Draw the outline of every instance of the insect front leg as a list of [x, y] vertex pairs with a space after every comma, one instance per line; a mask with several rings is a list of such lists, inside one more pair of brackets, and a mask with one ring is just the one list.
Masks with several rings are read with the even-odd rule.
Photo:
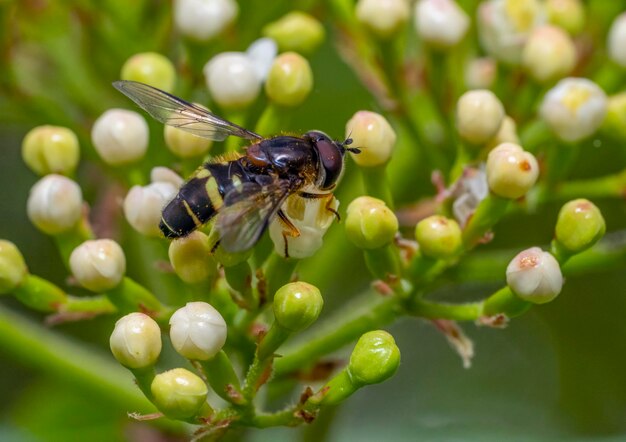
[[277, 213], [278, 218], [280, 221], [283, 228], [282, 232], [282, 236], [284, 240], [284, 252], [285, 258], [289, 258], [288, 247], [288, 237], [299, 237], [300, 233], [299, 229], [291, 222], [281, 208]]
[[327, 198], [325, 205], [325, 209], [333, 214], [338, 222], [341, 220], [339, 213], [332, 207], [333, 197], [333, 193], [321, 194], [316, 194], [302, 191], [297, 194], [301, 197], [307, 199], [322, 199]]

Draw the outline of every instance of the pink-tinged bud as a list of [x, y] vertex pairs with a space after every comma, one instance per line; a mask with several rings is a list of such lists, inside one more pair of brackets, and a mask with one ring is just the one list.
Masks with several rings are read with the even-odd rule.
[[390, 158], [394, 149], [397, 137], [395, 132], [387, 120], [381, 115], [377, 113], [368, 111], [358, 111], [353, 116], [346, 124], [346, 137], [350, 137], [353, 141], [352, 145], [358, 147], [361, 151], [359, 154], [351, 154], [354, 161], [361, 167], [370, 167], [379, 166], [385, 164]]
[[626, 11], [617, 17], [613, 22], [609, 31], [607, 42], [608, 54], [611, 60], [623, 67], [626, 67]]
[[465, 83], [468, 89], [489, 89], [493, 86], [497, 73], [497, 64], [494, 58], [488, 57], [473, 58], [467, 65], [465, 71]]
[[563, 77], [572, 71], [576, 63], [576, 50], [573, 42], [567, 33], [559, 27], [547, 25], [536, 28], [531, 34], [524, 48], [522, 56], [522, 64], [535, 80], [542, 83], [553, 81]]
[[470, 21], [468, 16], [462, 8], [453, 0], [419, 0], [415, 5], [415, 23], [416, 31], [420, 38], [429, 45], [443, 49], [452, 47], [458, 44], [466, 34], [469, 27]]
[[511, 143], [503, 143], [492, 150], [488, 156], [486, 170], [488, 183], [491, 190], [494, 194], [506, 198], [516, 199], [525, 195], [536, 182], [539, 174], [539, 169], [538, 164], [534, 156], [530, 153], [525, 151], [518, 145]]
[[559, 264], [555, 258], [549, 253], [543, 251], [537, 247], [533, 247], [518, 254], [510, 263], [507, 268], [506, 273], [507, 283], [511, 289], [517, 296], [526, 301], [538, 304], [546, 303], [554, 299], [561, 291], [563, 284], [563, 278]]

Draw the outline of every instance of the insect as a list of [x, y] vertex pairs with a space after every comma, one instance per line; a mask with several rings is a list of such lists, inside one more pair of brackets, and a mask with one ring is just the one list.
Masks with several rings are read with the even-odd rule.
[[283, 135], [265, 138], [217, 116], [199, 106], [185, 101], [166, 92], [142, 83], [131, 81], [116, 81], [113, 85], [158, 121], [208, 139], [220, 141], [231, 135], [251, 141], [244, 154], [227, 161], [214, 160], [206, 163], [182, 186], [174, 199], [164, 207], [159, 227], [167, 238], [184, 237], [215, 217], [215, 227], [219, 234], [219, 243], [227, 252], [241, 252], [253, 247], [276, 216], [281, 221], [285, 243], [285, 255], [288, 256], [287, 236], [296, 237], [301, 234], [280, 207], [292, 194], [307, 199], [327, 198], [326, 209], [339, 216], [328, 204], [332, 201], [332, 193], [344, 168], [345, 151], [359, 153], [359, 148], [348, 147], [353, 141], [349, 138], [342, 142], [334, 141], [322, 132], [314, 130], [299, 136]]

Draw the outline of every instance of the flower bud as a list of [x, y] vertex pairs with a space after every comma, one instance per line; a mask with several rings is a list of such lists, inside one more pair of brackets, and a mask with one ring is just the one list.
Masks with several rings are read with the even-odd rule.
[[499, 145], [503, 143], [508, 143], [519, 144], [520, 142], [519, 138], [517, 134], [517, 126], [514, 120], [510, 116], [505, 116], [499, 129], [495, 136], [487, 142], [486, 147], [491, 150]]
[[305, 200], [297, 195], [293, 195], [287, 199], [286, 203], [283, 207], [285, 213], [292, 223], [299, 230], [299, 235], [295, 237], [286, 234], [287, 246], [285, 248], [285, 238], [283, 234], [285, 227], [278, 217], [271, 222], [269, 229], [269, 233], [276, 252], [284, 258], [286, 250], [291, 258], [300, 259], [312, 256], [323, 244], [323, 237], [336, 218], [335, 214], [339, 204], [338, 200], [331, 195], [327, 197]]
[[77, 224], [81, 217], [83, 204], [81, 188], [75, 182], [70, 179], [60, 175], [50, 174], [40, 179], [31, 189], [27, 203], [27, 211], [29, 219], [38, 229], [48, 234], [58, 234], [70, 230]]
[[533, 247], [518, 254], [509, 264], [506, 271], [507, 284], [515, 294], [523, 300], [537, 304], [541, 304], [546, 303], [552, 300], [560, 293], [563, 283], [563, 278], [559, 264], [555, 258], [549, 253], [543, 251], [537, 247]]
[[305, 55], [313, 53], [324, 40], [325, 33], [324, 28], [320, 22], [310, 15], [299, 11], [293, 11], [288, 13], [277, 21], [271, 23], [263, 28], [263, 35], [276, 41], [281, 52], [294, 51]]
[[462, 138], [473, 144], [481, 144], [486, 142], [496, 134], [501, 126], [505, 114], [503, 105], [493, 92], [486, 90], [473, 90], [465, 93], [460, 97], [457, 103], [456, 113], [457, 117], [457, 128]]
[[180, 238], [173, 240], [170, 244], [168, 253], [170, 262], [176, 273], [184, 282], [192, 284], [202, 282], [215, 274], [217, 269], [215, 260], [212, 255], [208, 237], [203, 232], [195, 231], [185, 237]]
[[227, 335], [227, 326], [221, 314], [210, 304], [203, 302], [190, 302], [175, 312], [170, 319], [170, 336], [172, 344], [176, 351], [184, 357], [193, 360], [208, 360], [217, 354], [225, 344]]
[[346, 136], [353, 140], [353, 145], [361, 149], [361, 153], [351, 155], [355, 163], [362, 167], [371, 167], [383, 165], [389, 160], [394, 149], [396, 141], [396, 133], [386, 119], [380, 114], [368, 111], [358, 111], [353, 116], [346, 124]]
[[220, 34], [229, 26], [234, 22], [238, 14], [238, 3], [234, 0], [175, 0], [173, 13], [174, 17], [174, 24], [177, 30], [184, 36], [200, 42], [206, 41]]
[[566, 141], [575, 142], [593, 134], [603, 122], [607, 108], [607, 97], [603, 90], [592, 81], [584, 78], [567, 78], [562, 80], [546, 94], [540, 108], [541, 116], [556, 134], [560, 138]]
[[280, 55], [274, 60], [265, 84], [265, 90], [269, 98], [277, 104], [290, 107], [299, 105], [307, 98], [313, 87], [313, 75], [308, 61], [300, 55], [294, 52], [288, 52]]
[[136, 54], [129, 58], [124, 64], [121, 71], [121, 79], [126, 80], [141, 82], [168, 92], [172, 92], [174, 88], [176, 77], [175, 69], [172, 63], [167, 57], [155, 52], [145, 52]]
[[358, 247], [364, 249], [376, 249], [390, 243], [394, 238], [399, 226], [397, 218], [393, 212], [387, 207], [383, 201], [378, 199], [367, 196], [363, 196], [357, 198], [350, 203], [347, 209], [346, 232], [348, 239]]
[[626, 67], [626, 11], [615, 18], [610, 28], [607, 40], [607, 46], [609, 58], [622, 67]]
[[602, 126], [602, 130], [606, 133], [621, 140], [626, 140], [626, 92], [622, 92], [608, 98], [607, 109], [607, 113]]
[[538, 0], [488, 0], [480, 3], [478, 8], [477, 25], [481, 44], [488, 54], [505, 63], [514, 65], [520, 63], [522, 51], [529, 33], [536, 26], [545, 22], [545, 14], [544, 5]]
[[580, 33], [583, 30], [585, 22], [585, 11], [581, 0], [547, 0], [545, 4], [549, 22], [564, 29], [566, 31], [571, 35], [575, 35]]
[[153, 183], [168, 183], [172, 185], [178, 189], [184, 184], [184, 180], [175, 172], [167, 167], [158, 166], [151, 169], [150, 176], [150, 181]]
[[560, 28], [555, 26], [546, 25], [537, 28], [531, 33], [523, 50], [522, 57], [522, 63], [524, 67], [534, 79], [542, 83], [553, 81], [563, 77], [572, 71], [576, 63], [576, 51], [573, 42], [567, 33]]
[[502, 143], [491, 151], [488, 156], [486, 170], [489, 187], [492, 192], [497, 195], [504, 198], [516, 199], [522, 197], [530, 190], [537, 180], [539, 172], [538, 164], [534, 156], [530, 153], [523, 150], [519, 145], [511, 143]]
[[123, 279], [126, 269], [126, 262], [124, 253], [121, 247], [114, 241], [110, 239], [99, 239], [97, 240], [89, 240], [84, 242], [73, 250], [70, 256], [70, 268], [78, 283], [84, 287], [94, 292], [100, 292], [112, 289], [118, 285]]
[[119, 363], [128, 368], [135, 369], [147, 368], [155, 364], [160, 354], [162, 347], [160, 326], [149, 316], [142, 313], [135, 312], [122, 317], [116, 322], [114, 330], [110, 337], [110, 347], [114, 356]]
[[460, 227], [456, 221], [439, 215], [434, 215], [420, 221], [417, 225], [415, 231], [415, 236], [421, 251], [425, 256], [441, 259], [445, 259], [453, 257], [460, 251], [462, 244], [462, 235]]
[[449, 48], [458, 44], [466, 34], [469, 27], [470, 21], [468, 16], [462, 8], [453, 0], [419, 0], [415, 5], [415, 22], [416, 30], [420, 38], [425, 42], [435, 47], [442, 48]]
[[356, 13], [357, 19], [381, 39], [388, 39], [400, 32], [409, 18], [410, 10], [407, 0], [358, 0], [356, 6]]
[[0, 239], [0, 294], [5, 294], [10, 292], [20, 285], [28, 273], [28, 269], [21, 253], [17, 247], [10, 241]]
[[[180, 158], [191, 158], [201, 156], [207, 153], [210, 149], [213, 143], [212, 140], [200, 137], [176, 127], [165, 125], [164, 128], [164, 137], [166, 145], [173, 154]], [[195, 103], [201, 107], [205, 107]]]
[[122, 109], [110, 109], [101, 115], [96, 121], [92, 129], [91, 136], [94, 147], [104, 162], [110, 165], [115, 166], [134, 162], [142, 158], [145, 154], [147, 149], [149, 136], [148, 131], [148, 126], [144, 118], [136, 112]]
[[497, 63], [492, 57], [481, 57], [470, 60], [465, 70], [465, 83], [468, 89], [490, 89], [494, 84], [497, 73]]
[[207, 86], [212, 97], [220, 106], [229, 109], [245, 108], [251, 104], [257, 97], [260, 91], [262, 79], [258, 75], [255, 67], [252, 61], [246, 54], [234, 52], [226, 52], [217, 55], [210, 60], [204, 67], [203, 71], [205, 76]]
[[200, 377], [185, 369], [181, 368], [177, 368], [156, 375], [151, 385], [151, 390], [153, 397], [153, 402], [157, 407], [165, 416], [175, 419], [184, 419], [194, 417], [206, 402], [208, 391], [208, 387]]
[[56, 173], [66, 175], [73, 173], [79, 163], [80, 149], [78, 139], [73, 131], [64, 127], [46, 125], [36, 127], [30, 130], [25, 137], [22, 143], [22, 158], [29, 168], [38, 175], [42, 176], [47, 174]]
[[282, 328], [292, 332], [299, 332], [309, 327], [318, 318], [323, 306], [323, 299], [319, 290], [314, 286], [304, 282], [294, 282], [282, 286], [276, 293], [274, 297], [273, 309], [276, 321]]
[[369, 331], [360, 337], [351, 355], [348, 367], [348, 371], [351, 377], [352, 382], [358, 387], [382, 382], [391, 377], [396, 372], [400, 362], [400, 352], [392, 335], [383, 330]]
[[606, 230], [605, 222], [601, 212], [591, 201], [584, 199], [576, 199], [565, 204], [560, 210], [557, 221], [555, 231], [556, 240], [560, 246], [573, 253], [579, 253], [593, 246], [604, 234]]
[[157, 182], [144, 186], [133, 186], [128, 193], [124, 201], [123, 207], [125, 216], [130, 225], [141, 234], [149, 236], [160, 236], [159, 223], [161, 219], [161, 213], [164, 206], [176, 196], [177, 189], [174, 185], [168, 182]]

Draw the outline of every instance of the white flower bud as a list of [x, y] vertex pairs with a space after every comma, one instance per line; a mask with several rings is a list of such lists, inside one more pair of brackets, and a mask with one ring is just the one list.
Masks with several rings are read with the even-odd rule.
[[238, 6], [235, 0], [175, 0], [174, 5], [174, 24], [177, 30], [183, 35], [189, 38], [200, 41], [206, 41], [218, 35], [234, 22], [238, 14]]
[[506, 273], [507, 284], [516, 295], [525, 300], [533, 303], [540, 304], [548, 302], [552, 300], [560, 293], [563, 283], [563, 278], [559, 264], [555, 258], [549, 253], [543, 251], [537, 247], [533, 247], [518, 254], [510, 263], [507, 268]]
[[497, 73], [497, 64], [494, 58], [488, 57], [481, 57], [479, 58], [475, 58], [470, 61], [466, 67], [465, 72], [465, 82], [468, 89], [488, 89], [493, 86]]
[[408, 19], [410, 14], [410, 8], [407, 0], [358, 0], [356, 7], [356, 15], [358, 20], [366, 26], [380, 38], [388, 38], [394, 35], [401, 30]]
[[175, 172], [173, 170], [166, 167], [157, 166], [152, 169], [150, 175], [150, 181], [153, 183], [161, 182], [168, 183], [172, 184], [176, 189], [180, 188], [184, 184], [184, 180]]
[[626, 67], [626, 11], [617, 17], [613, 22], [610, 28], [607, 41], [608, 53], [611, 60], [623, 67]]
[[149, 367], [155, 364], [160, 354], [162, 348], [161, 333], [159, 326], [153, 319], [146, 314], [135, 312], [122, 317], [116, 322], [114, 330], [110, 337], [110, 347], [113, 354], [117, 361], [126, 367], [133, 369], [139, 369]]
[[575, 142], [593, 134], [603, 122], [607, 109], [608, 103], [607, 96], [601, 88], [590, 80], [583, 78], [567, 78], [562, 80], [546, 94], [540, 108], [541, 116], [556, 134], [560, 138], [566, 141]]
[[440, 48], [449, 48], [458, 44], [463, 38], [467, 32], [470, 22], [468, 15], [465, 12], [454, 0], [419, 0], [415, 6], [415, 22], [416, 30], [420, 38], [427, 43]]
[[122, 109], [109, 109], [96, 120], [91, 133], [92, 141], [97, 152], [105, 163], [115, 166], [130, 163], [139, 160], [145, 155], [147, 149], [149, 136], [148, 126], [144, 118], [136, 112]]
[[576, 62], [576, 51], [573, 42], [567, 33], [560, 28], [555, 26], [546, 25], [537, 28], [531, 33], [523, 50], [522, 59], [522, 63], [526, 70], [539, 82], [547, 82], [558, 79], [563, 77], [572, 71]]
[[170, 319], [170, 336], [172, 344], [177, 352], [189, 360], [207, 360], [213, 357], [221, 350], [225, 343], [227, 335], [227, 327], [223, 318], [217, 310], [209, 304], [204, 302], [190, 302], [175, 312]]
[[27, 203], [27, 211], [29, 219], [38, 229], [48, 234], [58, 234], [69, 230], [75, 226], [81, 218], [83, 203], [81, 190], [77, 183], [61, 175], [51, 174], [40, 179], [31, 189]]
[[385, 164], [390, 158], [395, 146], [396, 138], [395, 132], [386, 119], [380, 114], [368, 111], [358, 111], [353, 116], [346, 124], [346, 137], [350, 137], [353, 141], [352, 145], [362, 150], [357, 154], [351, 154], [354, 161], [361, 167], [371, 167]]
[[522, 197], [530, 190], [537, 180], [539, 172], [538, 164], [534, 156], [530, 153], [523, 150], [519, 145], [511, 143], [502, 143], [491, 151], [488, 156], [486, 170], [489, 187], [493, 193], [501, 197], [514, 199]]
[[205, 66], [203, 70], [205, 77], [207, 86], [212, 97], [219, 105], [225, 108], [243, 108], [251, 104], [257, 97], [261, 88], [261, 79], [258, 74], [254, 64], [250, 58], [246, 54], [234, 52], [224, 52], [213, 57]]
[[467, 92], [460, 97], [457, 103], [456, 113], [457, 117], [457, 126], [459, 133], [463, 139], [473, 144], [481, 144], [486, 142], [494, 136], [498, 131], [502, 123], [505, 114], [503, 105], [493, 92], [486, 90], [476, 90]]
[[126, 270], [126, 262], [124, 253], [122, 249], [115, 241], [109, 239], [87, 240], [74, 249], [70, 256], [70, 268], [77, 281], [84, 287], [94, 292], [100, 292], [109, 290], [115, 287], [121, 282]]
[[130, 225], [141, 234], [149, 236], [160, 236], [159, 224], [163, 207], [174, 198], [177, 192], [177, 188], [171, 182], [155, 182], [146, 186], [133, 186], [128, 193], [124, 201], [123, 207], [125, 216]]
[[274, 61], [277, 56], [278, 50], [278, 44], [271, 38], [265, 37], [255, 40], [247, 49], [245, 54], [251, 61], [259, 78], [264, 82], [268, 76]]
[[[296, 237], [287, 235], [288, 253], [291, 258], [301, 259], [312, 256], [323, 244], [323, 236], [335, 219], [335, 215], [330, 209], [337, 210], [339, 203], [333, 196], [331, 204], [327, 206], [328, 198], [311, 199], [306, 200], [296, 195], [289, 197], [283, 208], [285, 213], [292, 223], [299, 231], [300, 235]], [[277, 216], [270, 225], [269, 230], [270, 236], [274, 244], [275, 250], [280, 256], [285, 256], [285, 240], [282, 233], [287, 230]]]
[[477, 27], [481, 43], [488, 54], [508, 64], [519, 64], [521, 60], [522, 50], [530, 31], [536, 26], [545, 22], [546, 16], [543, 4], [538, 0], [490, 0], [480, 3], [478, 10]]

